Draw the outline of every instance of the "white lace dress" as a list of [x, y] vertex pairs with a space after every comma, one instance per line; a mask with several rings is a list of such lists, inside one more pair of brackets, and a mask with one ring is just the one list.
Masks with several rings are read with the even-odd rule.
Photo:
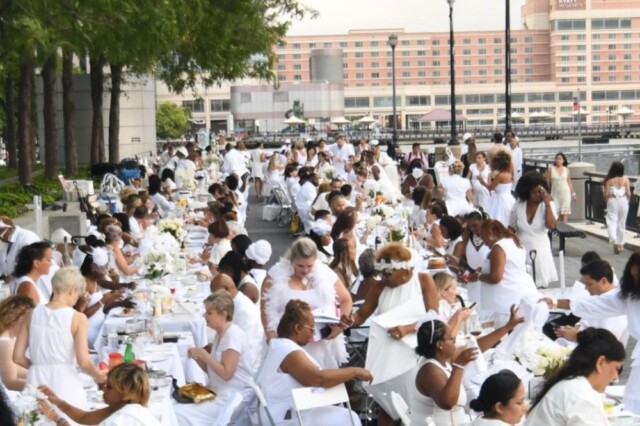
[[[289, 282], [294, 273], [292, 264], [287, 260], [282, 259], [267, 272], [272, 281], [272, 286], [264, 295], [265, 311], [268, 323], [268, 329], [275, 331], [289, 301], [296, 299], [304, 301], [314, 310], [318, 309], [331, 315], [337, 315], [337, 305], [335, 284], [339, 277], [326, 265], [317, 260], [309, 278], [309, 287], [305, 290], [290, 289]], [[348, 358], [343, 335], [342, 334], [331, 340], [314, 341], [305, 346], [305, 350], [320, 363], [321, 368], [336, 368], [342, 363], [346, 362]]]

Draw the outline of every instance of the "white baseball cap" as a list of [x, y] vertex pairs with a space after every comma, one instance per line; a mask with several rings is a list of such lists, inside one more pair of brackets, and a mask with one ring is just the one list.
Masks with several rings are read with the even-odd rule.
[[290, 138], [286, 138], [288, 139], [285, 139], [285, 144], [291, 144], [291, 142], [292, 142]]
[[463, 142], [465, 142], [474, 136], [473, 135], [473, 134], [466, 132], [463, 136]]

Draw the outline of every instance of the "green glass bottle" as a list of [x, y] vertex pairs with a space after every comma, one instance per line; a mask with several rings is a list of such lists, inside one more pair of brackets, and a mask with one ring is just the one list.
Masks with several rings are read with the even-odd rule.
[[132, 344], [129, 340], [129, 342], [127, 342], [125, 351], [124, 356], [124, 362], [126, 363], [130, 363], [134, 361], [135, 359], [135, 354], [132, 348]]

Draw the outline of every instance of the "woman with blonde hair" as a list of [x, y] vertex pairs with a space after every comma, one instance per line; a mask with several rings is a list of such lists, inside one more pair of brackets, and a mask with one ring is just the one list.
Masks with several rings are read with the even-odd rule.
[[[293, 299], [299, 299], [308, 303], [313, 309], [330, 316], [340, 316], [336, 311], [336, 302], [340, 307], [340, 313], [347, 316], [351, 314], [352, 302], [350, 294], [337, 274], [319, 260], [316, 244], [310, 238], [300, 238], [294, 242], [283, 258], [270, 269], [263, 283], [261, 291], [261, 301], [262, 321], [268, 341], [276, 336], [276, 329], [288, 302]], [[343, 329], [340, 325], [329, 327], [325, 338], [308, 344], [305, 348], [320, 364], [324, 368], [335, 368], [348, 359], [344, 340], [340, 335]]]
[[464, 170], [464, 164], [459, 160], [450, 166], [450, 175], [442, 179], [442, 183], [445, 193], [445, 201], [449, 215], [454, 216], [460, 216], [465, 214], [472, 210], [473, 194], [470, 181], [462, 177], [462, 173]]
[[4, 386], [7, 390], [14, 391], [21, 391], [26, 384], [27, 370], [14, 362], [12, 357], [15, 345], [16, 337], [21, 327], [27, 313], [31, 311], [35, 306], [32, 299], [26, 296], [17, 295], [6, 298], [0, 304], [0, 387]]
[[73, 308], [86, 290], [85, 279], [76, 267], [63, 267], [52, 277], [53, 297], [49, 304], [37, 306], [33, 311], [28, 313], [19, 331], [13, 354], [14, 362], [27, 370], [27, 384], [38, 385], [47, 384], [66, 401], [73, 405], [83, 408], [87, 406], [86, 394], [75, 365], [78, 365], [98, 383], [104, 381], [106, 373], [97, 369], [89, 357], [87, 338], [88, 326], [87, 317], [82, 313], [76, 312]]
[[51, 405], [55, 406], [71, 420], [80, 424], [98, 424], [102, 426], [159, 426], [160, 423], [153, 413], [146, 407], [150, 397], [151, 391], [147, 374], [139, 365], [130, 364], [121, 364], [110, 370], [103, 388], [104, 392], [104, 401], [108, 406], [94, 411], [85, 411], [74, 406], [61, 398], [45, 384], [38, 389], [48, 398], [39, 400], [41, 412], [58, 426], [66, 426], [71, 424], [56, 411]]

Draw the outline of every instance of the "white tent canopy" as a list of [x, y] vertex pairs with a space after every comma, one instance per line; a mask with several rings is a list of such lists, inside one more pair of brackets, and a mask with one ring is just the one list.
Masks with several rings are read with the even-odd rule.
[[302, 124], [305, 122], [293, 114], [289, 118], [282, 122], [285, 124], [293, 125], [296, 124]]
[[366, 124], [371, 124], [377, 122], [377, 121], [374, 117], [370, 115], [366, 115], [358, 120], [359, 123]]
[[[524, 120], [524, 116], [522, 114], [515, 112], [511, 114], [511, 119], [514, 121], [520, 121]], [[498, 116], [498, 120], [500, 121], [504, 121], [506, 119], [506, 115], [504, 114], [502, 114]]]
[[549, 119], [553, 117], [550, 113], [542, 111], [538, 111], [540, 112], [534, 112], [529, 114], [529, 119], [532, 120], [540, 120]]
[[339, 117], [333, 118], [331, 121], [332, 124], [341, 125], [349, 124], [352, 122], [343, 116], [341, 116]]
[[615, 112], [615, 114], [621, 116], [625, 118], [634, 114], [634, 111], [630, 109], [627, 107], [622, 107]]

